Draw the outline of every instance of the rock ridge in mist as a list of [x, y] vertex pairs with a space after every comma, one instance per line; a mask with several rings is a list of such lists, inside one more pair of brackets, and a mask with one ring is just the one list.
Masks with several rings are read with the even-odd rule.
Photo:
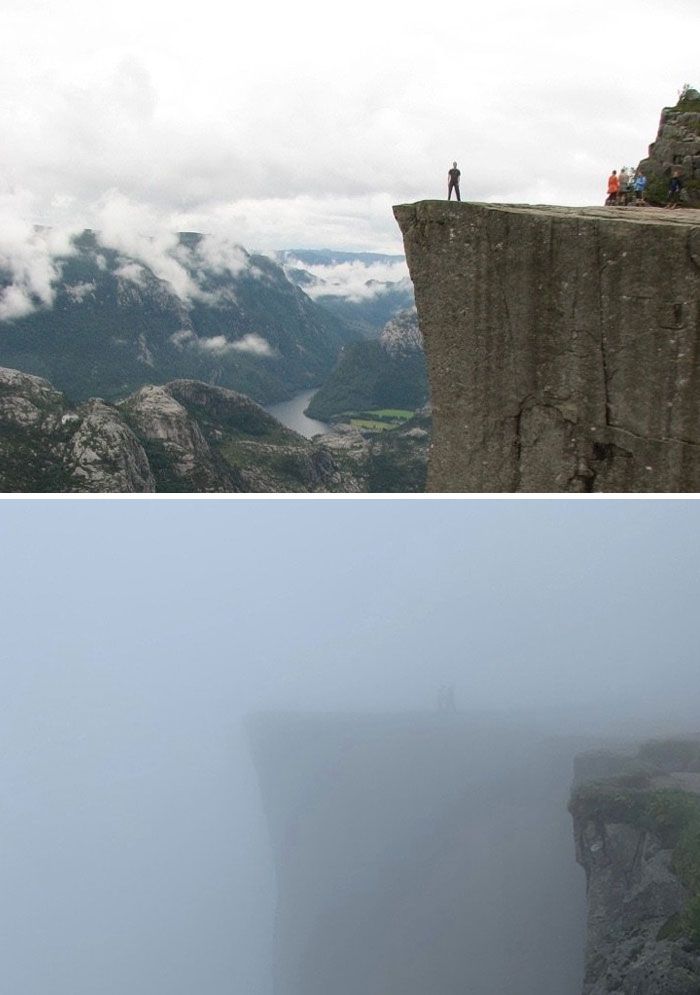
[[477, 492], [694, 492], [700, 490], [700, 230], [696, 212], [627, 208], [561, 208], [426, 201], [393, 209], [402, 232], [427, 354], [433, 413], [433, 438], [427, 486], [430, 491]]
[[649, 742], [635, 754], [593, 753], [579, 758], [576, 767], [576, 784], [570, 804], [574, 822], [577, 860], [585, 870], [587, 879], [588, 925], [584, 995], [695, 995], [700, 989], [700, 740]]

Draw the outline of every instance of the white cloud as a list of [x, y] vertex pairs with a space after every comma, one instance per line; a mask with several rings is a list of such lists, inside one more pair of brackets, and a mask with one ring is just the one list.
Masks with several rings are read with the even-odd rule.
[[33, 204], [32, 195], [22, 191], [6, 191], [0, 194], [0, 271], [8, 281], [8, 285], [0, 290], [0, 320], [11, 320], [23, 317], [40, 307], [52, 307], [55, 298], [56, 284], [60, 277], [60, 270], [57, 258], [71, 255], [75, 251], [72, 242], [75, 232], [68, 229], [59, 230], [37, 229], [27, 218]]
[[369, 263], [359, 260], [347, 261], [330, 265], [297, 263], [292, 258], [288, 265], [301, 267], [311, 274], [319, 282], [304, 287], [305, 293], [314, 299], [324, 296], [336, 296], [355, 302], [372, 299], [391, 289], [410, 289], [411, 285], [407, 267], [404, 261], [386, 262], [380, 261]]
[[209, 337], [196, 337], [194, 341], [197, 347], [203, 351], [210, 352], [217, 354], [224, 354], [228, 352], [233, 348], [233, 344], [223, 335]]
[[142, 286], [145, 277], [144, 268], [151, 270], [158, 279], [166, 282], [185, 305], [197, 300], [213, 304], [235, 300], [232, 288], [224, 286], [212, 291], [204, 289], [204, 281], [212, 274], [235, 277], [250, 266], [250, 259], [244, 248], [229, 236], [221, 233], [205, 234], [193, 248], [180, 242], [179, 232], [193, 229], [183, 217], [161, 215], [147, 204], [133, 201], [117, 190], [110, 190], [99, 202], [94, 212], [98, 241], [105, 248], [115, 250], [128, 259], [115, 273]]
[[[440, 18], [426, 20], [423, 6], [411, 0], [388, 0], [380, 6], [359, 0], [340, 24], [318, 0], [307, 0], [302, 8], [280, 2], [224, 8], [214, 0], [200, 0], [195, 17], [183, 0], [128, 0], [99, 8], [88, 0], [58, 0], [52, 5], [6, 0], [0, 37], [0, 125], [3, 135], [3, 175], [37, 194], [32, 220], [99, 226], [92, 206], [111, 188], [132, 202], [147, 204], [164, 228], [212, 231], [258, 249], [309, 246], [400, 251], [400, 239], [390, 211], [391, 203], [445, 195], [446, 170], [455, 157], [462, 167], [464, 195], [472, 199], [598, 203], [611, 165], [639, 161], [654, 137], [661, 104], [673, 101], [682, 82], [698, 83], [696, 43], [700, 14], [696, 1], [673, 0], [669, 6], [642, 0], [633, 19], [626, 8], [594, 0], [584, 5], [567, 0], [502, 1], [496, 18], [487, 8], [470, 7], [445, 30]], [[169, 279], [188, 297], [187, 278], [171, 268]], [[658, 39], [668, 32], [669, 17], [674, 25], [674, 45], [659, 49]], [[232, 49], [232, 37], [247, 40]]]
[[117, 278], [131, 282], [139, 286], [144, 286], [146, 278], [146, 270], [140, 264], [131, 262], [125, 262], [115, 269], [114, 274]]
[[231, 352], [241, 352], [263, 357], [273, 356], [276, 352], [265, 338], [255, 333], [248, 333], [239, 339], [231, 340], [222, 335], [207, 337], [199, 337], [191, 329], [182, 329], [170, 336], [171, 341], [179, 347], [190, 347], [218, 355], [224, 355]]
[[229, 340], [223, 335], [208, 337], [196, 337], [193, 341], [199, 349], [217, 354], [223, 354], [233, 351], [241, 352], [263, 357], [268, 357], [274, 355], [274, 351], [267, 340], [255, 333], [250, 333], [237, 340]]
[[215, 273], [237, 276], [249, 266], [249, 256], [243, 247], [220, 235], [206, 235], [197, 246], [196, 253], [197, 262]]
[[127, 265], [128, 277], [124, 272], [124, 266], [121, 274], [137, 283], [141, 281], [132, 263], [149, 268], [157, 278], [166, 281], [181, 300], [188, 301], [202, 295], [201, 291], [178, 256], [180, 248], [177, 232], [164, 224], [162, 220], [150, 206], [134, 202], [117, 190], [110, 190], [101, 200], [97, 208], [97, 239], [104, 248], [114, 249], [132, 261]]
[[[99, 199], [90, 212], [99, 246], [118, 254], [118, 262], [113, 271], [116, 277], [142, 287], [146, 285], [149, 271], [159, 280], [165, 281], [185, 306], [197, 300], [213, 304], [235, 301], [235, 296], [225, 277], [237, 277], [246, 269], [257, 272], [244, 248], [228, 233], [207, 234], [193, 247], [182, 244], [179, 234], [182, 228], [173, 217], [160, 214], [149, 205], [134, 201], [119, 191], [111, 190]], [[50, 228], [36, 226], [31, 219], [36, 212], [36, 198], [27, 191], [0, 188], [0, 272], [9, 283], [0, 292], [0, 321], [22, 318], [39, 307], [52, 307], [57, 285], [61, 278], [61, 260], [75, 253], [74, 238], [83, 230], [63, 223]], [[96, 288], [92, 283], [79, 283], [66, 288], [67, 293], [78, 303]], [[110, 269], [107, 257], [100, 251], [92, 253], [95, 263], [103, 271]], [[224, 278], [222, 285], [214, 291], [206, 289], [205, 282], [213, 274]]]
[[177, 347], [182, 347], [193, 342], [197, 338], [194, 332], [190, 329], [182, 329], [170, 335], [170, 339]]
[[25, 288], [16, 284], [11, 284], [0, 292], [0, 320], [11, 320], [21, 318], [29, 314], [34, 311], [36, 306], [29, 291]]
[[255, 333], [250, 333], [246, 335], [230, 344], [233, 350], [260, 356], [273, 356], [275, 351], [266, 339]]
[[88, 297], [96, 291], [96, 284], [93, 282], [82, 282], [74, 285], [67, 285], [65, 288], [66, 293], [77, 303], [81, 303]]

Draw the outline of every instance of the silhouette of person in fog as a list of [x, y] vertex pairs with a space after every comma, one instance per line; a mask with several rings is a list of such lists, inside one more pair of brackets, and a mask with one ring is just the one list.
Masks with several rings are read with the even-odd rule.
[[453, 683], [449, 685], [441, 685], [438, 692], [438, 710], [442, 712], [456, 712], [455, 687]]
[[455, 193], [457, 201], [461, 201], [460, 190], [460, 179], [461, 173], [457, 166], [457, 162], [455, 161], [452, 168], [448, 172], [448, 201], [451, 200], [453, 189]]

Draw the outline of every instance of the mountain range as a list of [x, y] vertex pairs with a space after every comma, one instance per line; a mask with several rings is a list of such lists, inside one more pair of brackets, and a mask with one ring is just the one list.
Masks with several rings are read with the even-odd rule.
[[[54, 261], [58, 274], [52, 307], [35, 306], [30, 313], [0, 322], [0, 364], [43, 377], [77, 401], [96, 395], [110, 400], [123, 397], [146, 383], [163, 383], [175, 378], [192, 378], [244, 392], [263, 404], [285, 399], [298, 391], [318, 385], [333, 368], [341, 348], [360, 335], [293, 284], [274, 260], [197, 234], [181, 233], [167, 252], [142, 240], [140, 253], [107, 246], [98, 233], [86, 231], [73, 242], [73, 252]], [[11, 286], [12, 273], [0, 270], [0, 294]]]
[[297, 249], [278, 252], [275, 257], [291, 281], [363, 338], [376, 338], [383, 327], [395, 314], [414, 305], [413, 289], [403, 256], [373, 253]]
[[312, 399], [307, 410], [310, 417], [326, 421], [349, 412], [379, 409], [406, 409], [414, 411], [425, 405], [429, 395], [426, 361], [415, 308], [400, 313], [387, 322], [377, 340], [366, 340], [348, 345], [343, 351], [336, 367]]
[[162, 385], [145, 385], [116, 405], [97, 398], [73, 405], [45, 379], [0, 367], [0, 492], [261, 492], [356, 491], [362, 487], [352, 470], [345, 469], [326, 446], [309, 441], [284, 427], [249, 398], [230, 390], [190, 380], [178, 380]]
[[[320, 439], [307, 441], [275, 420], [260, 407], [332, 379], [330, 395], [355, 377], [352, 346], [361, 346], [359, 384], [364, 370], [369, 386], [359, 400], [383, 406], [390, 404], [403, 377], [409, 381], [400, 401], [414, 411], [426, 400], [414, 382], [424, 376], [424, 363], [415, 314], [390, 323], [380, 334], [374, 327], [378, 306], [390, 314], [398, 297], [405, 300], [403, 257], [301, 250], [292, 261], [297, 283], [304, 283], [302, 266], [309, 266], [307, 283], [328, 283], [337, 301], [354, 298], [354, 326], [314, 299], [289, 278], [290, 254], [277, 260], [207, 236], [185, 232], [164, 241], [137, 236], [115, 239], [85, 230], [50, 261], [50, 293], [22, 280], [22, 266], [30, 270], [47, 242], [40, 228], [23, 261], [0, 259], [0, 487], [4, 491], [331, 491], [423, 489], [430, 424], [427, 414], [379, 436], [345, 426]], [[360, 339], [359, 325], [379, 336], [379, 341]], [[369, 273], [397, 279], [366, 279]]]
[[161, 385], [145, 385], [115, 404], [96, 398], [73, 404], [46, 380], [16, 370], [0, 368], [0, 493], [124, 493], [393, 492], [424, 490], [430, 421], [422, 414], [396, 429], [369, 436], [347, 425], [310, 441], [287, 428], [249, 398], [231, 390], [183, 378]]

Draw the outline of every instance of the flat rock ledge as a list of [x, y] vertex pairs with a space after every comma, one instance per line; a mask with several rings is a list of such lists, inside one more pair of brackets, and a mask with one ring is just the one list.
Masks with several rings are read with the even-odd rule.
[[433, 408], [433, 443], [430, 456], [428, 491], [438, 492], [700, 492], [700, 213], [689, 209], [619, 208], [577, 208], [426, 201], [393, 208], [401, 229], [427, 353]]

